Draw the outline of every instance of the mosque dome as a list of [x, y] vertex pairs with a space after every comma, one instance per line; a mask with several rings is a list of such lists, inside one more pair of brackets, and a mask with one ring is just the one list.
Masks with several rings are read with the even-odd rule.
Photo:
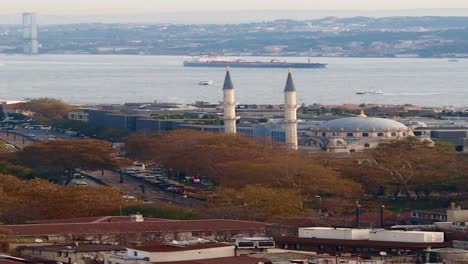
[[320, 128], [321, 130], [332, 131], [358, 131], [379, 132], [392, 131], [390, 132], [404, 131], [408, 131], [409, 129], [407, 126], [401, 123], [394, 120], [382, 118], [360, 116], [358, 117], [352, 117], [335, 119], [327, 122], [321, 125]]

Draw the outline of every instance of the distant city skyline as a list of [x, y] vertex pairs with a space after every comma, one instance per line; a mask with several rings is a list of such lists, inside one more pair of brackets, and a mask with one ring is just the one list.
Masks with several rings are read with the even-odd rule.
[[468, 1], [462, 0], [361, 0], [330, 0], [326, 1], [314, 0], [200, 0], [196, 1], [192, 0], [131, 0], [101, 0], [97, 1], [93, 0], [68, 1], [58, 0], [43, 0], [39, 1], [25, 0], [7, 0], [2, 2], [2, 14], [21, 13], [27, 11], [37, 12], [54, 15], [80, 15], [103, 14], [120, 14], [155, 12], [198, 12], [232, 10], [232, 11], [247, 10], [363, 10], [384, 10], [417, 9], [460, 8], [468, 8]]

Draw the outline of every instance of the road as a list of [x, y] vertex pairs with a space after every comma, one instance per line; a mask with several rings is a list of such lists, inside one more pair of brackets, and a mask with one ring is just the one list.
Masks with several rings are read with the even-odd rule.
[[30, 138], [14, 132], [8, 131], [0, 131], [0, 139], [6, 142], [15, 146], [16, 148], [21, 149], [30, 144], [34, 143], [34, 141]]
[[74, 138], [71, 136], [59, 133], [52, 130], [33, 130], [22, 128], [16, 128], [12, 130], [0, 130], [0, 139], [8, 143], [13, 145], [19, 149], [21, 149], [28, 145], [38, 141], [47, 141], [53, 139], [59, 139], [63, 140], [72, 139]]
[[[158, 187], [152, 185], [144, 181], [124, 174], [123, 177], [124, 182], [120, 184], [120, 173], [106, 170], [102, 176], [101, 171], [89, 172], [83, 172], [84, 174], [89, 175], [107, 185], [113, 187], [121, 188], [123, 192], [130, 196], [133, 196], [148, 202], [158, 202], [169, 203], [186, 207], [192, 207], [202, 204], [203, 202], [189, 197], [185, 198], [177, 194], [164, 191]], [[28, 145], [38, 141], [47, 141], [53, 139], [59, 139], [64, 140], [69, 139], [73, 139], [74, 137], [56, 132], [52, 130], [33, 130], [21, 128], [17, 128], [13, 130], [0, 131], [0, 139], [21, 149]], [[84, 181], [91, 185], [96, 184], [96, 182], [90, 179], [78, 179], [78, 181]], [[143, 194], [141, 186], [143, 183], [145, 191]]]
[[36, 141], [47, 141], [51, 139], [63, 139], [61, 140], [73, 139], [73, 137], [65, 134], [59, 133], [53, 130], [34, 130], [22, 128], [14, 128], [16, 129], [10, 131], [15, 132], [19, 134], [24, 135], [33, 139]]
[[[204, 202], [194, 199], [190, 198], [185, 198], [177, 194], [164, 191], [158, 187], [152, 185], [148, 183], [133, 177], [123, 174], [123, 183], [120, 183], [120, 173], [113, 171], [105, 170], [103, 176], [100, 171], [88, 172], [81, 172], [91, 176], [102, 181], [105, 184], [114, 187], [121, 188], [127, 195], [132, 196], [144, 200], [148, 202], [160, 202], [169, 203], [186, 207], [191, 207], [200, 205]], [[143, 194], [141, 186], [143, 183], [145, 191]]]

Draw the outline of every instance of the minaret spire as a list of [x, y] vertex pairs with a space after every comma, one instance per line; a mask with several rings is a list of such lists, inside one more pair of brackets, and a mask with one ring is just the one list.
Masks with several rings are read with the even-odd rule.
[[293, 81], [291, 69], [289, 69], [286, 84], [284, 90], [285, 105], [284, 106], [284, 120], [286, 127], [285, 134], [286, 132], [286, 142], [287, 146], [291, 149], [298, 149], [297, 128], [297, 122], [298, 124], [297, 115], [297, 109], [299, 108], [297, 104], [296, 89]]
[[235, 112], [235, 108], [237, 104], [235, 97], [235, 92], [233, 84], [231, 79], [229, 66], [228, 68], [227, 66], [225, 78], [223, 86], [223, 97], [224, 119], [224, 132], [230, 134], [235, 134], [237, 130], [236, 127], [236, 121], [238, 118]]

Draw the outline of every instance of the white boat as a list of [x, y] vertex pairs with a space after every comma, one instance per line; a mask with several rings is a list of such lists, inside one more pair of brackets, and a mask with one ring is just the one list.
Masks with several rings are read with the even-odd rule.
[[203, 80], [199, 82], [198, 85], [201, 85], [210, 86], [214, 85], [215, 82], [212, 80]]
[[359, 95], [370, 94], [383, 94], [383, 92], [379, 90], [371, 90], [369, 91], [359, 91], [355, 93]]

